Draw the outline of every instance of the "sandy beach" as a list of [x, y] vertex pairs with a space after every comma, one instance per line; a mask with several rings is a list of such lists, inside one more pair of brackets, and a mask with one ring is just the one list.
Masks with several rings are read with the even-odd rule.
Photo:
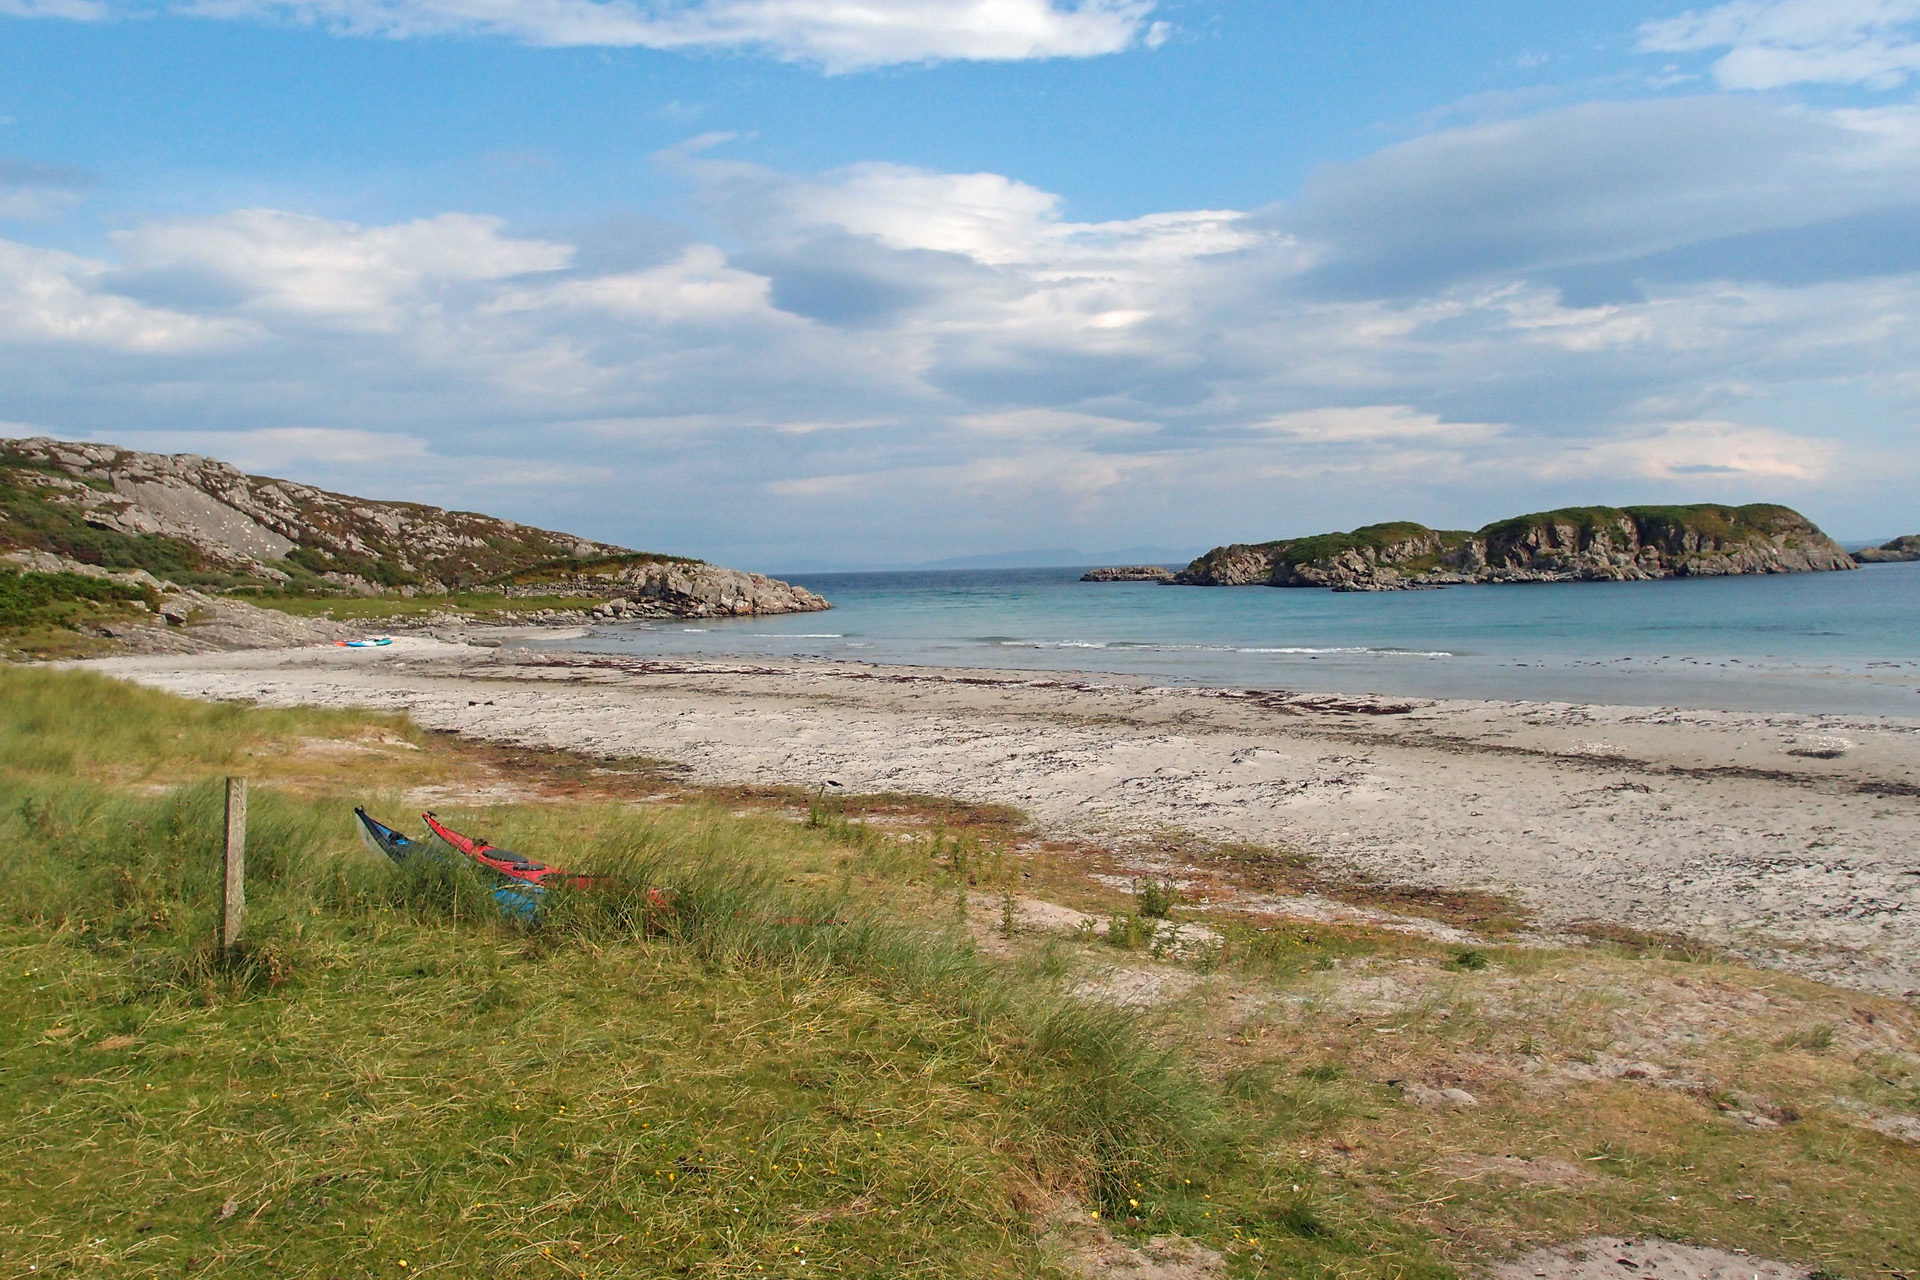
[[832, 778], [850, 792], [909, 791], [1020, 807], [1042, 831], [1108, 841], [1155, 865], [1152, 838], [1166, 833], [1288, 847], [1394, 883], [1512, 893], [1544, 931], [1586, 922], [1692, 936], [1766, 964], [1857, 989], [1913, 995], [1920, 976], [1920, 719], [1692, 711], [1543, 703], [1445, 701], [1150, 687], [1111, 678], [832, 663], [638, 660], [520, 648], [524, 633], [502, 632], [466, 643], [403, 635], [389, 649], [350, 651], [330, 646], [106, 659], [87, 666], [194, 697], [404, 709], [424, 726], [495, 740], [677, 762], [701, 782], [815, 787]]

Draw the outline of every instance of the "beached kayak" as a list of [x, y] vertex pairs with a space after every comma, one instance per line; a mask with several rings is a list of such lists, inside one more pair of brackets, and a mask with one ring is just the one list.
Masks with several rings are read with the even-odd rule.
[[465, 836], [441, 824], [431, 811], [422, 815], [430, 831], [449, 846], [496, 872], [522, 882], [544, 888], [560, 884], [577, 889], [594, 888], [594, 878], [568, 872], [493, 845], [484, 839]]
[[356, 807], [354, 811], [357, 829], [363, 842], [373, 851], [384, 855], [397, 863], [402, 862], [422, 848], [422, 842], [413, 839], [371, 817], [363, 808]]
[[[397, 864], [416, 856], [432, 856], [432, 847], [423, 841], [415, 840], [370, 816], [362, 807], [354, 810], [357, 829], [364, 843], [373, 851], [384, 855]], [[492, 889], [492, 896], [504, 915], [529, 922], [537, 919], [545, 887], [519, 878], [510, 880]]]

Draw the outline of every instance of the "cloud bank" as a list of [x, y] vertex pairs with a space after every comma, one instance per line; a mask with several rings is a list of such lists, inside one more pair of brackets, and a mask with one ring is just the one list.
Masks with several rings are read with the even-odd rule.
[[1860, 85], [1876, 89], [1898, 88], [1920, 70], [1920, 0], [1733, 0], [1723, 5], [1644, 25], [1640, 31], [1642, 49], [1661, 52], [1701, 52], [1727, 50], [1712, 65], [1716, 81], [1728, 89], [1761, 90], [1804, 84]]
[[175, 0], [154, 5], [140, 0], [0, 0], [0, 15], [96, 21], [160, 10], [209, 19], [312, 25], [341, 35], [392, 38], [487, 36], [547, 47], [642, 47], [663, 50], [754, 52], [843, 72], [896, 64], [1096, 57], [1163, 41], [1168, 28], [1149, 19], [1158, 0]]
[[95, 257], [0, 240], [0, 375], [7, 417], [73, 436], [170, 442], [362, 491], [489, 507], [602, 537], [776, 566], [803, 557], [905, 562], [991, 546], [1222, 541], [1406, 516], [1457, 527], [1528, 505], [1674, 498], [1795, 501], [1843, 530], [1905, 527], [1920, 466], [1911, 435], [1920, 369], [1920, 113], [1911, 107], [1826, 111], [1722, 97], [1602, 104], [1436, 134], [1315, 175], [1296, 200], [1257, 210], [1174, 210], [1109, 221], [1075, 221], [1057, 196], [1010, 176], [867, 164], [794, 175], [686, 149], [661, 159], [686, 182], [699, 221], [673, 232], [638, 222], [532, 236], [470, 212], [373, 227], [261, 208], [131, 225]]

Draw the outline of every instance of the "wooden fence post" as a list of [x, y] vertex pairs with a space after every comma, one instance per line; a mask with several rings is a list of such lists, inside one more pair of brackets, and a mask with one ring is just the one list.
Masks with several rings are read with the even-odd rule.
[[224, 854], [224, 888], [221, 938], [223, 951], [231, 951], [238, 941], [242, 930], [245, 908], [244, 869], [248, 784], [247, 779], [230, 777], [226, 781], [226, 815]]

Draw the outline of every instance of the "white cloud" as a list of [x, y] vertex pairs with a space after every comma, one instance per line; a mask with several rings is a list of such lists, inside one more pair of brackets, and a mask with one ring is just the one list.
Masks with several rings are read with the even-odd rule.
[[216, 217], [151, 223], [114, 237], [123, 253], [123, 285], [161, 292], [184, 286], [223, 292], [231, 306], [243, 312], [314, 319], [367, 328], [391, 329], [437, 289], [565, 268], [573, 256], [570, 246], [503, 237], [498, 219], [455, 213], [390, 226], [371, 228], [263, 209], [248, 209]]
[[1493, 424], [1448, 422], [1436, 414], [1421, 412], [1407, 405], [1372, 405], [1322, 408], [1280, 414], [1253, 425], [1257, 433], [1306, 445], [1401, 445], [1424, 441], [1444, 441], [1459, 444], [1479, 443], [1503, 434], [1503, 429]]
[[[1877, 528], [1911, 506], [1886, 461], [1920, 420], [1920, 127], [1909, 109], [1826, 114], [1744, 100], [1725, 110], [1686, 101], [1582, 107], [1509, 127], [1463, 129], [1320, 175], [1299, 202], [1256, 212], [1172, 210], [1112, 222], [1069, 219], [1058, 196], [1010, 177], [865, 165], [801, 176], [699, 159], [681, 166], [726, 243], [680, 231], [654, 238], [640, 264], [462, 212], [382, 227], [258, 210], [130, 226], [98, 260], [0, 241], [0, 414], [75, 435], [191, 447], [345, 488], [478, 506], [521, 477], [507, 515], [615, 540], [760, 562], [887, 544], [882, 560], [933, 559], [979, 541], [1113, 546], [1295, 533], [1403, 516], [1451, 526], [1576, 501], [1817, 498]], [[1443, 252], [1478, 204], [1483, 227], [1464, 258]], [[1650, 136], [1678, 155], [1639, 163], [1620, 140]], [[1827, 423], [1805, 407], [1841, 403]]]
[[1856, 84], [1879, 89], [1895, 88], [1920, 70], [1920, 44], [1914, 27], [1920, 22], [1920, 0], [1736, 0], [1710, 9], [1689, 11], [1677, 18], [1646, 23], [1640, 30], [1641, 49], [1662, 52], [1699, 52], [1727, 50], [1712, 66], [1716, 82], [1730, 89], [1763, 90], [1808, 83]]
[[[279, 20], [316, 24], [343, 34], [400, 38], [445, 35], [489, 35], [545, 46], [637, 46], [668, 50], [751, 50], [840, 72], [892, 64], [958, 60], [996, 61], [1105, 55], [1139, 44], [1156, 45], [1164, 38], [1165, 26], [1148, 22], [1157, 0], [185, 0], [183, 11], [210, 18]], [[77, 5], [89, 0], [53, 0]]]
[[[1260, 243], [1263, 236], [1244, 227], [1245, 214], [1227, 209], [1166, 213], [1103, 223], [1074, 223], [1060, 218], [1060, 197], [995, 173], [947, 174], [890, 164], [868, 163], [849, 167], [818, 179], [796, 182], [765, 173], [761, 178], [775, 189], [779, 220], [789, 234], [827, 227], [870, 237], [891, 248], [959, 254], [991, 266], [1025, 265], [1060, 275], [1085, 270], [1115, 274], [1136, 267], [1237, 250]], [[739, 180], [734, 166], [720, 171]]]
[[112, 15], [109, 5], [98, 0], [0, 0], [0, 16], [27, 18], [51, 18], [78, 21], [104, 21]]
[[1728, 482], [1792, 483], [1798, 485], [1824, 480], [1837, 450], [1830, 441], [1726, 421], [1693, 421], [1664, 424], [1649, 431], [1567, 449], [1540, 459], [1531, 466], [1537, 475], [1553, 480], [1612, 476], [1713, 486]]
[[107, 292], [101, 287], [106, 265], [82, 257], [0, 240], [0, 339], [29, 344], [57, 343], [132, 353], [184, 353], [231, 345], [252, 335], [252, 327], [224, 318], [198, 316], [179, 310], [149, 306]]

